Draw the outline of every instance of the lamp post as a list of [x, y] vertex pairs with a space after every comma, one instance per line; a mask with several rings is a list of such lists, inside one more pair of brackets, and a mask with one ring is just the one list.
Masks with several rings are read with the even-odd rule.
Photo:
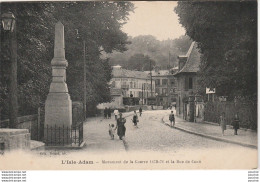
[[158, 107], [158, 93], [157, 92], [155, 93], [156, 99], [156, 104]]
[[14, 15], [10, 12], [2, 14], [1, 19], [2, 17], [2, 26], [4, 30], [6, 33], [10, 48], [10, 69], [8, 89], [9, 91], [9, 128], [15, 128], [17, 123], [17, 114], [18, 110], [17, 95], [17, 51], [16, 32], [16, 27], [15, 29], [16, 24], [16, 20]]
[[[152, 88], [152, 71], [151, 58], [149, 64], [150, 62], [150, 76], [151, 88], [150, 86], [151, 92], [151, 97], [153, 97]], [[147, 47], [147, 50], [149, 50], [149, 47], [150, 43], [148, 42], [146, 43]], [[147, 53], [147, 57], [148, 59], [148, 55]]]

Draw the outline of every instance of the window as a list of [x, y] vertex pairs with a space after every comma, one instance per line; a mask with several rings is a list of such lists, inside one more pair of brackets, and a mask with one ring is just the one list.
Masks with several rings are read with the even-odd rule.
[[134, 83], [130, 82], [130, 88], [133, 88], [133, 84]]
[[156, 79], [155, 81], [155, 85], [160, 85], [160, 79]]
[[189, 89], [193, 89], [193, 81], [192, 77], [189, 77]]
[[162, 94], [166, 95], [165, 94], [167, 93], [167, 89], [165, 88], [162, 89]]
[[185, 81], [184, 88], [186, 92], [188, 89], [189, 84], [188, 81], [189, 81], [187, 76], [186, 78], [185, 76]]
[[174, 86], [175, 81], [174, 83], [174, 79], [171, 79], [170, 81], [172, 86], [173, 84]]
[[193, 81], [192, 77], [185, 77], [185, 90], [187, 91], [189, 89], [193, 89]]
[[162, 81], [162, 85], [167, 85], [167, 79], [163, 79]]

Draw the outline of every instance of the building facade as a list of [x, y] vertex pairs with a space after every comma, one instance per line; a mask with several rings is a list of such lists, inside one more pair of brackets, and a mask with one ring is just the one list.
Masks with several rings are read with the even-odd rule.
[[158, 68], [154, 68], [156, 69], [152, 71], [152, 78], [155, 82], [155, 87], [156, 105], [158, 106], [162, 106], [165, 108], [169, 107], [170, 106], [175, 106], [177, 97], [176, 91], [177, 87], [177, 81], [174, 75], [176, 73], [177, 69], [177, 67], [176, 67], [169, 70], [159, 70]]
[[200, 54], [197, 48], [196, 42], [192, 42], [192, 43], [186, 55], [184, 55], [178, 56], [179, 66], [179, 70], [174, 76], [176, 77], [177, 81], [177, 97], [176, 110], [176, 114], [186, 120], [196, 115], [195, 111], [196, 110], [192, 108], [197, 106], [193, 105], [195, 101], [199, 104], [200, 101], [201, 103], [201, 99], [197, 92], [198, 91], [197, 72], [199, 71], [200, 61]]
[[[118, 103], [125, 105], [130, 105], [147, 104], [148, 100], [148, 98], [154, 96], [155, 84], [154, 80], [152, 80], [152, 86], [151, 84], [151, 80], [150, 75], [144, 72], [140, 71], [136, 71], [124, 69], [120, 66], [119, 65], [113, 67], [113, 71], [112, 72], [113, 76], [111, 80], [111, 94], [115, 101]], [[151, 90], [151, 85], [152, 87], [152, 93]]]

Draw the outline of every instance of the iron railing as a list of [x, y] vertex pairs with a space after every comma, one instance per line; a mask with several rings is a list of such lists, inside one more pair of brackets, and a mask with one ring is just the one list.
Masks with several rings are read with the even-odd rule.
[[81, 122], [79, 123], [70, 127], [66, 126], [55, 126], [57, 125], [52, 126], [46, 125], [44, 128], [44, 142], [46, 145], [47, 146], [79, 146], [82, 144], [83, 140], [83, 122]]

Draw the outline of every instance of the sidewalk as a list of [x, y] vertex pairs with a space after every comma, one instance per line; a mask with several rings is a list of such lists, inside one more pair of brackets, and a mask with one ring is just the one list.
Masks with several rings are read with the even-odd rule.
[[[117, 152], [126, 151], [124, 141], [120, 140], [119, 139], [116, 133], [115, 132], [115, 136], [114, 140], [111, 140], [111, 139], [108, 132], [109, 126], [109, 124], [113, 124], [116, 125], [116, 122], [114, 118], [114, 115], [112, 113], [111, 119], [105, 119], [102, 117], [95, 117], [87, 118], [87, 120], [84, 124], [84, 134], [83, 138], [86, 143], [86, 147], [85, 145], [84, 150], [94, 152]], [[131, 115], [132, 115], [133, 111], [128, 113], [123, 113], [123, 117], [127, 117]]]
[[[226, 129], [223, 137], [222, 135], [220, 127], [220, 126], [202, 122], [195, 123], [189, 122], [175, 116], [175, 120], [176, 120], [175, 124], [175, 128], [186, 132], [204, 137], [211, 139], [225, 142], [239, 145], [252, 148], [257, 148], [257, 132], [253, 131], [238, 130], [238, 135], [234, 135], [234, 130], [230, 127], [227, 126], [227, 131]], [[169, 116], [167, 115], [162, 118], [162, 120], [166, 125], [170, 126], [170, 122], [168, 118]]]

